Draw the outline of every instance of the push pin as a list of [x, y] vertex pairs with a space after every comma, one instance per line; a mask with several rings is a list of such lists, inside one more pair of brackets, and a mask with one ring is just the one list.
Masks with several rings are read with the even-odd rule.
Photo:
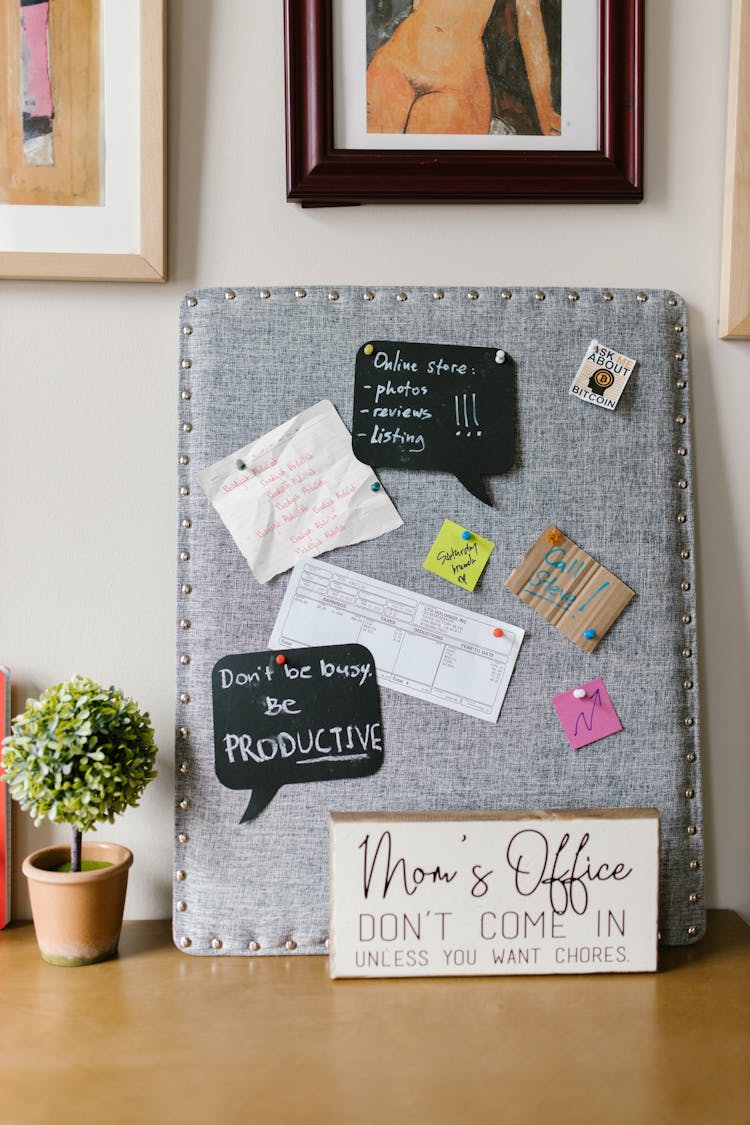
[[461, 538], [466, 541], [470, 540], [472, 536], [471, 537], [471, 532], [467, 530], [463, 530], [461, 534]]
[[245, 462], [241, 459], [236, 459], [236, 466], [238, 470], [245, 470], [247, 466]]
[[380, 490], [381, 486], [380, 482], [376, 481], [371, 484], [371, 491], [376, 492]]
[[281, 653], [276, 656], [275, 661], [277, 665], [284, 665], [286, 662], [286, 657]]
[[373, 344], [369, 343], [365, 345], [363, 350], [365, 355], [369, 356], [374, 352], [374, 348]]
[[496, 350], [495, 361], [498, 364], [503, 364], [506, 359], [506, 353], [502, 350]]
[[582, 699], [586, 698], [587, 692], [582, 686], [578, 688], [574, 689], [572, 693], [574, 698], [578, 699]]
[[493, 637], [500, 638], [504, 636], [504, 631], [501, 627], [497, 627], [493, 629]]
[[594, 639], [597, 635], [596, 631], [592, 628], [588, 628], [584, 630], [583, 636], [588, 640]]
[[553, 527], [548, 530], [546, 536], [547, 541], [554, 546], [560, 543], [562, 539], [562, 534], [558, 529]]

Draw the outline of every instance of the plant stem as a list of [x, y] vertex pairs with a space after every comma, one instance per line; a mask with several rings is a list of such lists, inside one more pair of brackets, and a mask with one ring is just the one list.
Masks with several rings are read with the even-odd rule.
[[81, 872], [81, 854], [82, 832], [74, 827], [72, 830], [71, 851], [71, 872]]

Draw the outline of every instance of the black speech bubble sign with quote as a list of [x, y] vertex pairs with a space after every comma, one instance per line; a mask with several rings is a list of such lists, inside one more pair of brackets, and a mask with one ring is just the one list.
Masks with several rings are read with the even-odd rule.
[[480, 476], [507, 472], [515, 462], [516, 369], [514, 361], [501, 348], [372, 340], [360, 347], [356, 357], [352, 434], [354, 456], [370, 466], [444, 470], [455, 475], [469, 492], [486, 504], [492, 504]]
[[383, 757], [382, 723], [374, 659], [369, 650], [358, 643], [260, 652], [226, 656], [217, 662], [212, 671], [215, 771], [221, 784], [232, 790], [253, 790], [240, 823], [256, 818], [284, 785], [367, 776], [379, 770]]

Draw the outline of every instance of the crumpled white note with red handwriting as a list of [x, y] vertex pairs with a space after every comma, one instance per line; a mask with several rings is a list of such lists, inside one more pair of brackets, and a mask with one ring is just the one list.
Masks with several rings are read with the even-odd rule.
[[259, 582], [263, 583], [292, 567], [301, 556], [314, 557], [336, 548], [375, 538], [402, 525], [403, 521], [382, 487], [372, 488], [378, 482], [371, 468], [354, 458], [349, 432], [330, 401], [324, 399], [258, 439], [198, 473], [200, 483]]

